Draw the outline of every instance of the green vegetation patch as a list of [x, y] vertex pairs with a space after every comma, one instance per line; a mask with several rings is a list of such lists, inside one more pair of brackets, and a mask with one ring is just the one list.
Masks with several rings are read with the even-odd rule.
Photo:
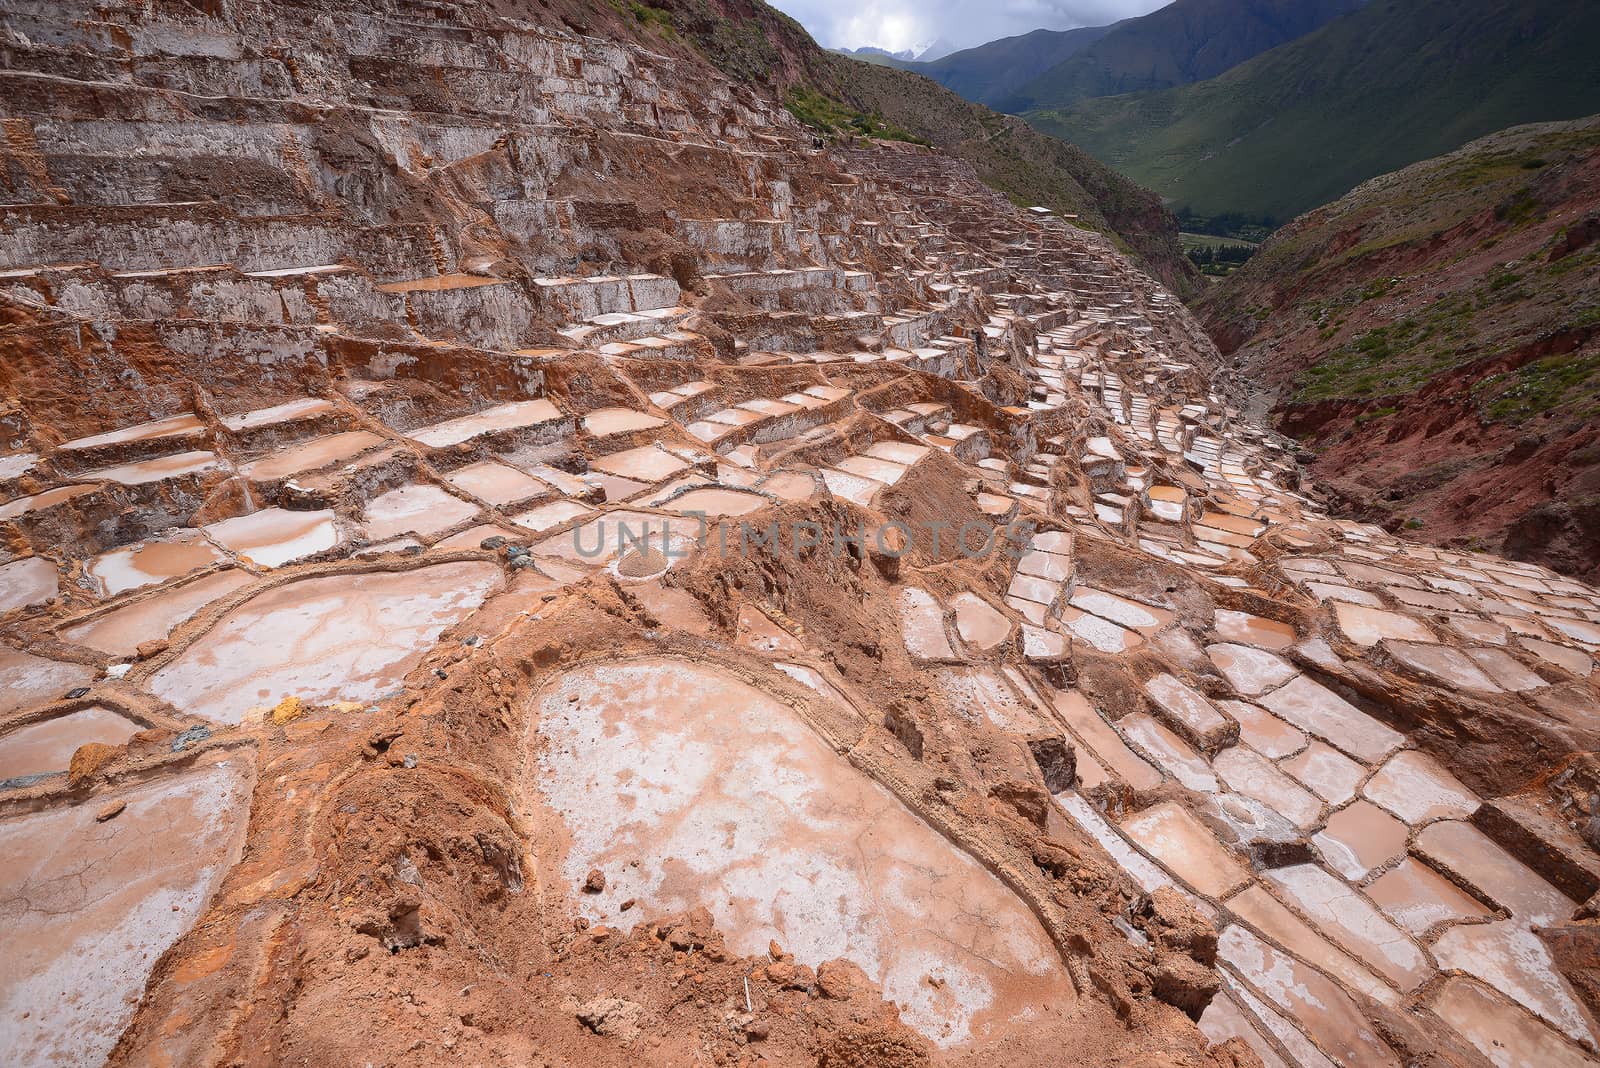
[[[1295, 401], [1306, 402], [1338, 398], [1373, 398], [1409, 394], [1436, 375], [1470, 360], [1470, 349], [1450, 343], [1450, 334], [1437, 322], [1405, 317], [1384, 327], [1373, 328], [1341, 346], [1300, 375]], [[1369, 415], [1374, 418], [1393, 413], [1391, 409], [1379, 409]]]
[[641, 25], [668, 38], [676, 38], [677, 34], [671, 11], [637, 0], [610, 0], [612, 6], [620, 12], [631, 17]]
[[1590, 417], [1600, 414], [1600, 352], [1575, 352], [1540, 359], [1510, 372], [1490, 376], [1475, 385], [1473, 391], [1483, 407], [1484, 414], [1491, 420], [1519, 423], [1559, 408], [1572, 409], [1577, 416]]
[[796, 86], [787, 93], [784, 100], [785, 108], [802, 124], [827, 135], [855, 134], [885, 140], [891, 140], [927, 145], [928, 141], [885, 119], [880, 115], [861, 112], [808, 87]]

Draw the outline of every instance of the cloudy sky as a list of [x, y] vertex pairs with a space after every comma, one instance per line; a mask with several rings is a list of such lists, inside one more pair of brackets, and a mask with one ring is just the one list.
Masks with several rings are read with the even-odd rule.
[[854, 48], [872, 44], [893, 51], [923, 47], [942, 39], [958, 49], [1040, 28], [1061, 29], [1105, 24], [1160, 8], [1171, 0], [771, 0], [775, 6], [799, 20], [823, 46]]

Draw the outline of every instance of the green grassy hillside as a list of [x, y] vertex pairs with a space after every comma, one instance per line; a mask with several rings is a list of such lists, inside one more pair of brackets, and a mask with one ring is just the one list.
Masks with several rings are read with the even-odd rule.
[[1580, 574], [1600, 572], [1600, 115], [1581, 121], [1515, 127], [1366, 183], [1282, 228], [1236, 273], [1211, 287], [1195, 308], [1239, 371], [1230, 381], [1275, 412], [1281, 428], [1298, 436], [1318, 455], [1311, 467], [1321, 487], [1366, 518], [1408, 528], [1434, 540], [1470, 539]]
[[1373, 0], [1367, 6], [1207, 81], [1162, 91], [1080, 101], [1070, 107], [1029, 112], [1032, 125], [1072, 141], [1183, 207], [1204, 215], [1231, 213], [1280, 222], [1337, 197], [1365, 179], [1456, 148], [1473, 138], [1517, 123], [1575, 118], [1600, 110], [1600, 3], [1559, 0]]
[[1064, 107], [1084, 99], [1179, 86], [1214, 77], [1263, 52], [1300, 37], [1359, 7], [1364, 0], [1178, 0], [1150, 14], [1122, 22], [1098, 41], [1020, 86], [1014, 96], [998, 105], [1012, 111]]
[[968, 100], [1005, 111], [1018, 102], [1017, 91], [1026, 83], [1050, 70], [1103, 38], [1117, 26], [1078, 28], [1064, 31], [1038, 30], [1022, 35], [1001, 39], [955, 53], [933, 62], [890, 62], [882, 65], [894, 66], [926, 76]]

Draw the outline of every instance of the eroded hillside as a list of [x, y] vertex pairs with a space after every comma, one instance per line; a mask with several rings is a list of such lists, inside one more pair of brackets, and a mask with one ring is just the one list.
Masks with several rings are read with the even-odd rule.
[[1325, 512], [1283, 440], [1246, 419], [1213, 389], [1218, 353], [1180, 303], [1098, 234], [1012, 206], [961, 160], [906, 143], [823, 144], [772, 99], [686, 54], [665, 55], [522, 4], [4, 1], [0, 509], [0, 1048], [18, 1065], [1054, 1065], [1063, 1062], [1187, 1066], [1584, 1064], [1596, 1051], [1596, 677], [1600, 592], [1533, 565], [1410, 544]]
[[1341, 505], [1412, 539], [1488, 548], [1592, 578], [1600, 567], [1600, 119], [1517, 128], [1372, 182], [1283, 229], [1236, 275], [1217, 287], [1201, 306], [1208, 326], [1235, 363], [1238, 385], [1315, 453], [1312, 469]]

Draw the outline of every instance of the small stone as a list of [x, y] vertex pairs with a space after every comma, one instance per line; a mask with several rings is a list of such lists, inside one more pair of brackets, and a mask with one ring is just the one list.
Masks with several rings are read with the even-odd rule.
[[171, 743], [171, 752], [182, 752], [191, 745], [209, 739], [211, 732], [210, 728], [204, 725], [196, 725], [185, 730], [177, 735]]
[[602, 997], [578, 1006], [575, 1014], [580, 1022], [596, 1034], [613, 1036], [625, 1042], [631, 1041], [640, 1035], [638, 1021], [643, 1011], [641, 1005], [620, 999]]
[[632, 909], [636, 903], [635, 899], [630, 898], [620, 904], [620, 911], [626, 912]]
[[89, 779], [102, 767], [116, 757], [118, 749], [105, 743], [90, 742], [79, 747], [73, 754], [70, 760], [68, 773], [70, 782], [76, 785]]
[[302, 699], [296, 696], [286, 696], [275, 706], [270, 714], [270, 718], [273, 724], [283, 726], [306, 715]]
[[599, 894], [605, 889], [606, 881], [604, 874], [598, 868], [589, 870], [582, 888], [583, 892], [591, 894]]
[[116, 817], [126, 809], [126, 802], [122, 800], [116, 800], [106, 805], [97, 812], [95, 818], [97, 822], [105, 822]]
[[169, 643], [164, 639], [153, 639], [137, 644], [136, 649], [136, 655], [141, 659], [151, 659], [159, 655], [167, 649]]
[[507, 538], [502, 535], [493, 535], [484, 539], [480, 543], [480, 548], [488, 550], [494, 550], [499, 548], [507, 543]]
[[78, 687], [68, 691], [65, 695], [65, 699], [74, 700], [81, 698], [87, 695], [90, 691], [89, 687]]

